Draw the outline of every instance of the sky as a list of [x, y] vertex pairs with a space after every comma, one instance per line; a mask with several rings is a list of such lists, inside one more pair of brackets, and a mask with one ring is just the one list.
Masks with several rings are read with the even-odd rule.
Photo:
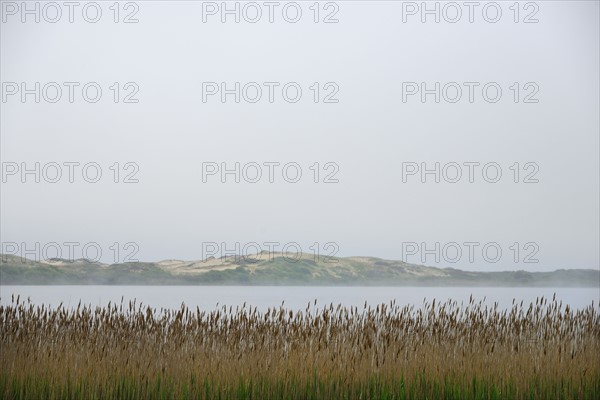
[[424, 13], [421, 2], [368, 1], [305, 2], [164, 2], [160, 1], [79, 3], [72, 10], [62, 2], [28, 2], [24, 12], [21, 2], [1, 2], [0, 71], [3, 92], [0, 107], [0, 157], [2, 165], [0, 228], [2, 251], [32, 258], [96, 258], [104, 262], [176, 260], [193, 260], [259, 249], [400, 259], [413, 263], [480, 271], [511, 270], [547, 271], [562, 268], [599, 268], [599, 131], [599, 2], [591, 1], [483, 2], [470, 9], [461, 2], [428, 2]]

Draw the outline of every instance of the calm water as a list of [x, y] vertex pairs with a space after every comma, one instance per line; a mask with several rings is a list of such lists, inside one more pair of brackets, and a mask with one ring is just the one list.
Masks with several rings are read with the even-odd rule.
[[20, 295], [22, 300], [30, 298], [32, 303], [56, 306], [62, 302], [65, 306], [76, 307], [80, 300], [85, 305], [100, 306], [106, 305], [109, 301], [120, 303], [123, 296], [125, 303], [136, 298], [138, 304], [142, 302], [155, 308], [179, 308], [183, 302], [192, 309], [198, 307], [203, 310], [212, 310], [218, 305], [241, 306], [244, 302], [261, 310], [280, 305], [285, 300], [285, 307], [297, 310], [306, 308], [308, 302], [317, 301], [317, 306], [329, 304], [362, 307], [366, 301], [370, 306], [389, 302], [395, 299], [397, 305], [422, 305], [424, 299], [442, 301], [450, 299], [467, 303], [471, 294], [477, 301], [486, 298], [486, 303], [491, 304], [498, 302], [500, 308], [510, 308], [513, 299], [526, 303], [535, 302], [537, 297], [544, 296], [551, 300], [555, 292], [557, 299], [573, 308], [582, 308], [593, 304], [598, 308], [600, 297], [600, 288], [504, 288], [469, 287], [453, 288], [415, 287], [258, 287], [222, 286], [218, 287], [202, 286], [0, 286], [0, 304], [10, 304], [12, 295]]

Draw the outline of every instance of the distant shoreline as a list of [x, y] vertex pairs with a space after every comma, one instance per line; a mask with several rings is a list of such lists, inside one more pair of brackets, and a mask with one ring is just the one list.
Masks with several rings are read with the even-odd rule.
[[439, 268], [371, 257], [352, 257], [338, 258], [335, 262], [315, 261], [311, 255], [291, 262], [280, 254], [268, 259], [249, 262], [239, 256], [234, 256], [198, 261], [167, 260], [156, 262], [134, 262], [115, 264], [102, 264], [83, 259], [71, 261], [56, 259], [49, 261], [35, 261], [12, 255], [0, 255], [0, 285], [5, 286], [25, 285], [30, 286], [60, 285], [153, 286], [245, 286], [350, 287], [528, 287], [536, 288], [545, 287], [600, 288], [600, 270], [588, 269], [561, 269], [549, 272], [511, 271], [465, 271], [453, 268]]

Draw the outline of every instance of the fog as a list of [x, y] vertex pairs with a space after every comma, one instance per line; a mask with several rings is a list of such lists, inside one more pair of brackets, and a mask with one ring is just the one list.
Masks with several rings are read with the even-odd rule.
[[0, 114], [2, 176], [0, 232], [4, 251], [32, 258], [55, 255], [85, 257], [82, 249], [93, 242], [102, 262], [121, 262], [128, 254], [142, 261], [205, 258], [207, 244], [218, 244], [218, 255], [247, 250], [252, 242], [279, 252], [288, 243], [298, 244], [303, 252], [329, 252], [333, 243], [338, 257], [365, 255], [429, 265], [482, 271], [523, 269], [533, 271], [599, 267], [599, 2], [537, 1], [535, 9], [520, 3], [518, 16], [509, 2], [500, 2], [500, 19], [483, 3], [471, 12], [459, 2], [461, 17], [446, 3], [438, 3], [439, 15], [422, 13], [421, 2], [362, 1], [320, 2], [316, 11], [312, 2], [282, 3], [271, 11], [262, 3], [227, 3], [234, 14], [222, 13], [222, 2], [120, 2], [118, 16], [110, 3], [98, 2], [102, 17], [94, 23], [96, 8], [76, 7], [69, 22], [69, 8], [59, 1], [58, 8], [39, 2], [39, 23], [33, 1], [28, 3], [33, 14], [23, 13], [21, 2], [3, 2], [0, 44], [2, 95]]

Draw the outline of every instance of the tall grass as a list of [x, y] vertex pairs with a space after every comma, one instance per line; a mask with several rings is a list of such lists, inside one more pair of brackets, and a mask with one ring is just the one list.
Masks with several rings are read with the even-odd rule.
[[576, 312], [554, 300], [538, 299], [534, 305], [515, 304], [505, 311], [473, 300], [463, 306], [455, 302], [425, 303], [423, 307], [400, 307], [393, 302], [372, 307], [352, 308], [330, 305], [320, 309], [310, 303], [304, 311], [294, 312], [281, 306], [262, 313], [251, 307], [233, 308], [224, 306], [209, 312], [188, 309], [183, 304], [179, 310], [155, 310], [132, 302], [100, 308], [79, 305], [75, 308], [35, 306], [18, 298], [9, 305], [0, 307], [0, 338], [1, 352], [0, 397], [13, 399], [51, 398], [113, 399], [230, 398], [342, 399], [416, 398], [443, 399], [600, 399], [600, 316], [594, 304]]

